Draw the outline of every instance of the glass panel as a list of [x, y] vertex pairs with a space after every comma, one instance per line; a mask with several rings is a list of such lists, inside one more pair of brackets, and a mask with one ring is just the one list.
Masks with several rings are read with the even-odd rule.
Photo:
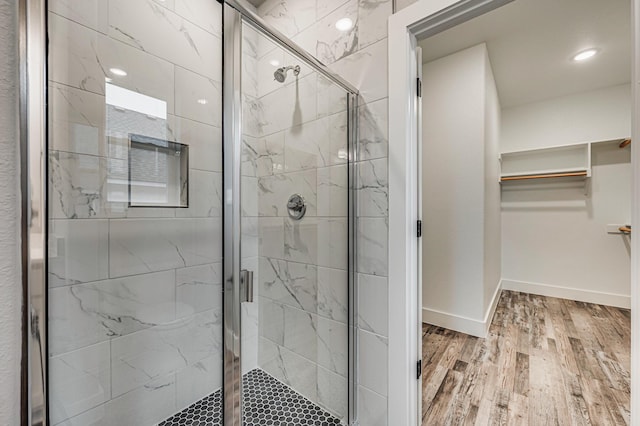
[[222, 375], [222, 309], [221, 286], [222, 227], [221, 100], [221, 6], [217, 1], [51, 0], [49, 4], [49, 194], [49, 257], [48, 261], [50, 424], [155, 425], [210, 394], [207, 416], [220, 420]]
[[[242, 208], [242, 269], [254, 271], [253, 302], [242, 303], [242, 347], [243, 395], [245, 422], [256, 418], [266, 405], [273, 415], [286, 417], [291, 407], [312, 413], [312, 424], [336, 424], [347, 421], [348, 395], [348, 136], [347, 92], [323, 77], [294, 55], [248, 25], [243, 24], [242, 88], [243, 109]], [[281, 404], [287, 397], [299, 400], [299, 406], [289, 402]]]

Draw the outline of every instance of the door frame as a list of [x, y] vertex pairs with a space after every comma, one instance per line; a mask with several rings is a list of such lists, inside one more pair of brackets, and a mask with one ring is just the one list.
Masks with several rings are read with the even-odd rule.
[[[514, 0], [420, 0], [390, 17], [388, 25], [389, 99], [389, 346], [389, 388], [388, 414], [397, 424], [418, 425], [420, 421], [421, 380], [416, 382], [416, 363], [420, 360], [421, 344], [416, 339], [420, 325], [418, 276], [419, 266], [419, 247], [416, 235], [416, 225], [418, 218], [418, 168], [417, 161], [420, 118], [418, 112], [416, 79], [418, 78], [416, 60], [417, 37], [424, 38], [460, 24], [506, 4]], [[640, 138], [640, 120], [636, 117], [640, 110], [640, 0], [631, 0], [633, 73], [632, 139]], [[631, 351], [633, 355], [640, 353], [640, 311], [640, 292], [638, 288], [640, 258], [640, 240], [633, 237], [631, 264], [631, 314], [632, 334]], [[640, 423], [640, 396], [638, 390], [640, 383], [640, 356], [631, 356], [631, 424]], [[632, 147], [633, 188], [632, 193], [632, 224], [640, 223], [640, 184], [634, 184], [640, 181], [640, 150]]]

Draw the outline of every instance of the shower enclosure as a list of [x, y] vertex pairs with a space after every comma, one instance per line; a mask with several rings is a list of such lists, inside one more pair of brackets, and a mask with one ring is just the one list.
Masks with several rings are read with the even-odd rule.
[[[29, 251], [31, 316], [29, 345], [31, 369], [30, 424], [64, 425], [241, 424], [350, 424], [355, 421], [355, 342], [353, 148], [356, 135], [356, 90], [273, 29], [269, 29], [243, 0], [126, 0], [22, 1], [31, 9], [27, 23], [29, 57], [40, 57], [41, 69], [31, 61], [29, 129], [41, 128], [30, 135], [32, 225]], [[37, 114], [38, 87], [48, 106]], [[36, 254], [38, 237], [43, 242], [39, 258]]]

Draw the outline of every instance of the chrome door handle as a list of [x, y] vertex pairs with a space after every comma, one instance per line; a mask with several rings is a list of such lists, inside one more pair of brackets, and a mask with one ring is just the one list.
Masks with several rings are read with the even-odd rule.
[[250, 303], [254, 301], [253, 293], [254, 293], [253, 271], [247, 270], [241, 270], [240, 282], [241, 286], [241, 292], [240, 296], [241, 298], [241, 302], [248, 302]]

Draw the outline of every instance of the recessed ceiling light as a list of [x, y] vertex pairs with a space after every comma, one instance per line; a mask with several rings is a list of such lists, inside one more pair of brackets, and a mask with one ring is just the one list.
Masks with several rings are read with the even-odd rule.
[[126, 76], [127, 74], [127, 72], [121, 69], [117, 68], [110, 68], [109, 71], [113, 74], [117, 76]]
[[204, 99], [198, 99], [197, 102], [202, 105], [206, 105], [208, 102], [208, 100], [203, 98]]
[[274, 59], [270, 61], [270, 64], [275, 67], [279, 66], [280, 64], [280, 62], [278, 60]]
[[598, 53], [598, 50], [594, 48], [586, 50], [585, 50], [575, 55], [573, 58], [574, 61], [583, 61], [593, 57], [594, 56]]
[[353, 26], [353, 21], [349, 18], [342, 18], [335, 23], [335, 27], [340, 31], [346, 31], [350, 30]]

